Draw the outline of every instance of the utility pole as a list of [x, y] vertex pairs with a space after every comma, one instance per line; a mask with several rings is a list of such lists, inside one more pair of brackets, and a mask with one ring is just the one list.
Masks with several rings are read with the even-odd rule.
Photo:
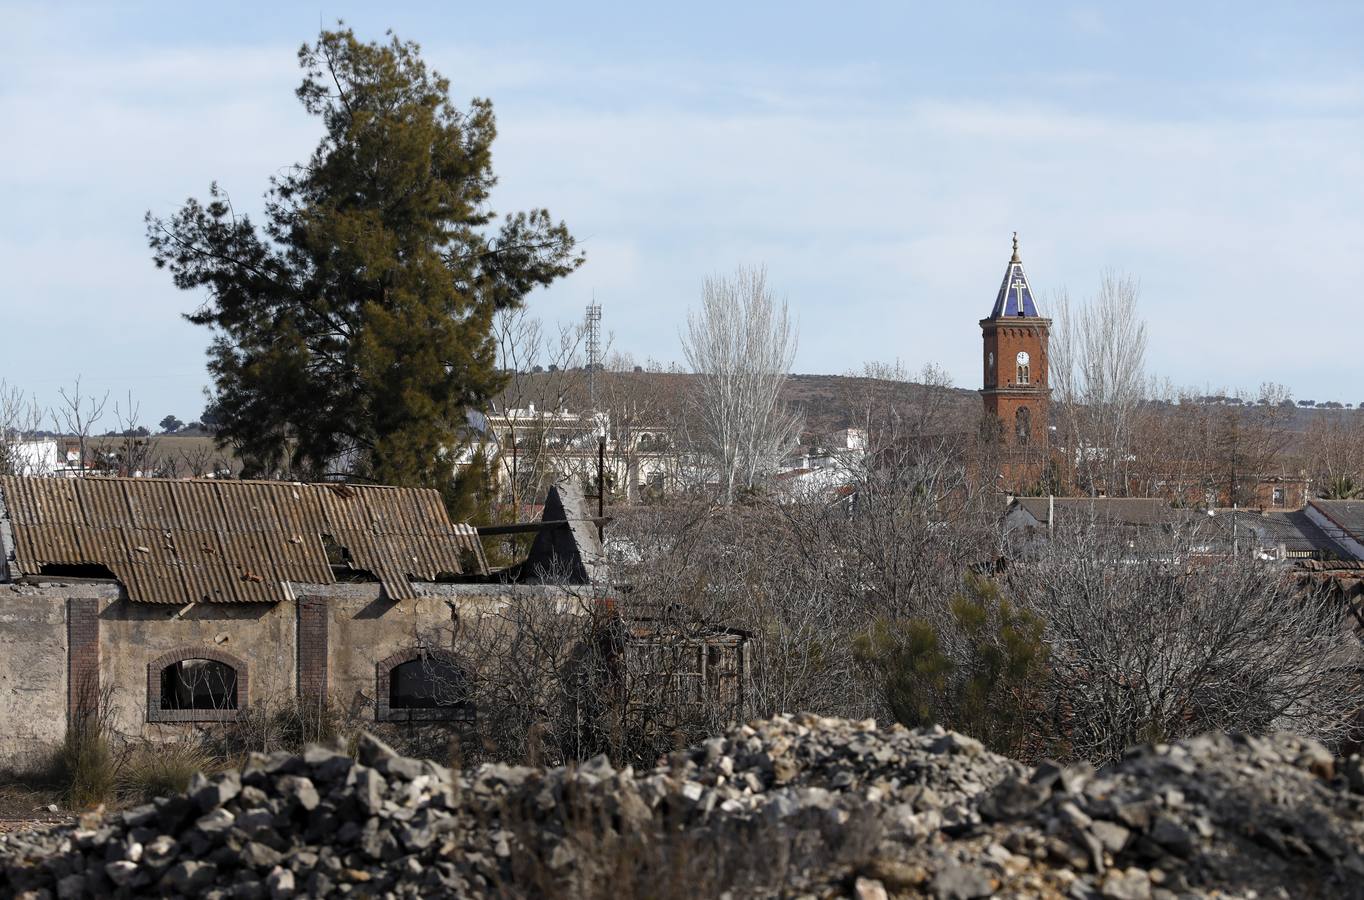
[[603, 435], [599, 437], [598, 446], [597, 480], [598, 498], [598, 522], [599, 542], [604, 540], [604, 509], [605, 497], [604, 480], [606, 437]]

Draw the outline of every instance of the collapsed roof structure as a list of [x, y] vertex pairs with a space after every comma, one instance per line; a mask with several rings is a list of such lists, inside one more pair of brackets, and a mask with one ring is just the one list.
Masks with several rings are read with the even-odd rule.
[[0, 512], [9, 533], [11, 578], [85, 574], [118, 579], [133, 602], [173, 604], [274, 602], [290, 598], [290, 583], [334, 584], [347, 570], [372, 574], [393, 600], [418, 596], [412, 581], [433, 582], [458, 575], [487, 575], [488, 567], [474, 527], [450, 522], [439, 493], [433, 490], [342, 484], [125, 478], [45, 479], [4, 476], [0, 478]]

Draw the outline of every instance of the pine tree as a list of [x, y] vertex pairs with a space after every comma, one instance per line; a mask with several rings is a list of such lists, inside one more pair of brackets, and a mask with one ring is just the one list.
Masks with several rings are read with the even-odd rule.
[[500, 386], [490, 328], [494, 311], [521, 305], [529, 292], [573, 271], [584, 261], [566, 227], [543, 209], [509, 215], [499, 225], [488, 204], [495, 180], [490, 159], [496, 126], [490, 101], [476, 98], [463, 110], [451, 103], [448, 82], [425, 66], [417, 45], [389, 34], [386, 42], [363, 43], [348, 29], [321, 32], [317, 42], [298, 51], [304, 78], [296, 93], [307, 113], [320, 118], [326, 130], [310, 161], [269, 182], [262, 228], [234, 212], [228, 195], [213, 183], [207, 204], [191, 198], [169, 221], [147, 214], [148, 239], [156, 266], [168, 268], [180, 289], [207, 289], [207, 301], [187, 318], [214, 331], [209, 354], [219, 441], [236, 447], [248, 476], [287, 472], [303, 478], [341, 471], [388, 484], [439, 487], [454, 505], [461, 490], [452, 471], [468, 408], [481, 409]]

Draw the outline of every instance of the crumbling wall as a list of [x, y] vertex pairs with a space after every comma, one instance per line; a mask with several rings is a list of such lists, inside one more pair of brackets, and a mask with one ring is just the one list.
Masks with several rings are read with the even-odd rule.
[[124, 734], [160, 739], [186, 730], [186, 726], [147, 722], [148, 664], [166, 654], [181, 649], [202, 648], [232, 655], [247, 663], [247, 703], [254, 705], [286, 700], [294, 695], [296, 679], [296, 617], [293, 603], [263, 604], [194, 604], [183, 607], [133, 603], [122, 597], [103, 602], [100, 611], [100, 682], [113, 688], [116, 728]]
[[496, 614], [516, 597], [570, 611], [571, 606], [563, 589], [536, 585], [427, 585], [422, 588], [429, 595], [410, 600], [394, 601], [381, 597], [377, 585], [324, 586], [330, 595], [324, 598], [326, 611], [328, 679], [331, 697], [345, 708], [369, 715], [376, 699], [376, 663], [433, 639], [459, 656], [478, 652], [479, 648], [465, 644], [468, 623], [478, 616]]
[[65, 727], [67, 703], [67, 656], [66, 597], [22, 585], [0, 585], [0, 768], [23, 768], [36, 761], [38, 756], [61, 740]]
[[[43, 584], [0, 584], [0, 767], [45, 751], [62, 738], [71, 701], [69, 673], [87, 666], [93, 676], [97, 658], [99, 686], [111, 692], [114, 729], [122, 735], [156, 740], [178, 738], [201, 723], [148, 722], [149, 690], [159, 690], [159, 682], [149, 683], [149, 668], [180, 654], [239, 660], [245, 666], [238, 679], [246, 706], [277, 708], [300, 696], [313, 697], [324, 684], [331, 699], [365, 719], [373, 715], [378, 688], [377, 663], [423, 644], [434, 644], [466, 657], [481, 651], [469, 637], [471, 623], [522, 599], [569, 615], [582, 608], [564, 588], [540, 585], [444, 584], [422, 586], [424, 597], [391, 601], [378, 584], [290, 585], [296, 599], [273, 604], [190, 604], [179, 606], [130, 602], [118, 584]], [[74, 620], [88, 633], [88, 646], [72, 656], [70, 632]], [[72, 608], [87, 618], [71, 619]]]

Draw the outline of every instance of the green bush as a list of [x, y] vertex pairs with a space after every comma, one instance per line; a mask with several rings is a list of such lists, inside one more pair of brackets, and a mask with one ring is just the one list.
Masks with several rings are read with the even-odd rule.
[[996, 752], [1029, 759], [1043, 752], [1039, 717], [1044, 716], [1040, 693], [1049, 670], [1041, 620], [1025, 611], [1015, 609], [988, 577], [972, 574], [966, 578], [962, 592], [953, 597], [938, 624], [926, 618], [878, 621], [855, 640], [855, 657], [873, 670], [887, 707], [896, 720], [910, 727], [937, 724], [975, 736]]

